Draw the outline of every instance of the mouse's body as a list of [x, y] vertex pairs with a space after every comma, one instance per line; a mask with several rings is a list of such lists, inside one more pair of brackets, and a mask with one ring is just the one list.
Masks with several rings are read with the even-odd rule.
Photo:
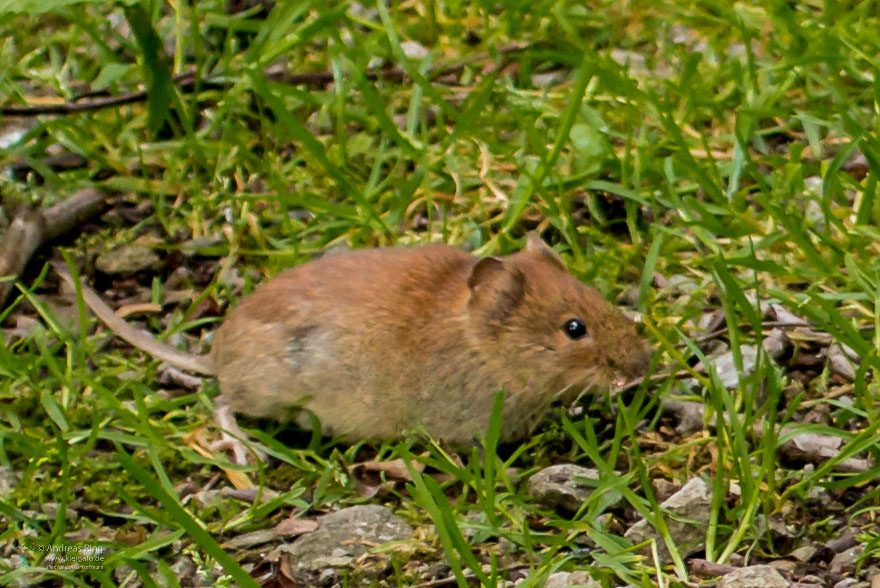
[[[538, 237], [531, 237], [525, 250], [505, 258], [478, 258], [447, 245], [357, 250], [324, 257], [287, 270], [245, 297], [218, 328], [210, 357], [197, 359], [218, 377], [223, 401], [235, 412], [258, 417], [288, 418], [296, 407], [306, 408], [319, 418], [325, 431], [352, 439], [384, 439], [400, 437], [421, 426], [437, 439], [464, 444], [485, 432], [497, 390], [505, 390], [502, 439], [509, 440], [525, 436], [555, 398], [569, 399], [583, 392], [644, 374], [649, 364], [649, 349], [630, 321], [592, 289], [572, 278], [558, 257]], [[143, 345], [133, 344], [178, 366], [193, 368]]]
[[236, 307], [216, 333], [212, 357], [224, 398], [233, 411], [259, 417], [285, 414], [299, 398], [308, 398], [300, 404], [316, 415], [329, 432], [357, 439], [398, 437], [420, 423], [441, 438], [466, 440], [476, 433], [468, 427], [469, 415], [488, 414], [500, 382], [491, 376], [467, 329], [468, 276], [475, 259], [463, 252], [441, 244], [420, 248], [393, 248], [349, 251], [298, 266], [267, 282]]

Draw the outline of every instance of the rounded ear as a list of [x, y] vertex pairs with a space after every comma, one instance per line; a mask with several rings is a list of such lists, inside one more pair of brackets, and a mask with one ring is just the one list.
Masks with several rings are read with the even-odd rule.
[[563, 261], [553, 249], [542, 239], [535, 233], [533, 232], [528, 234], [525, 251], [533, 255], [542, 257], [560, 267], [561, 269], [566, 270], [566, 267]]
[[493, 257], [479, 259], [472, 269], [467, 281], [468, 286], [472, 293], [476, 288], [482, 284], [488, 283], [492, 278], [505, 270], [503, 262], [500, 259]]
[[519, 304], [523, 298], [525, 286], [525, 278], [520, 270], [497, 258], [490, 257], [481, 259], [475, 264], [467, 281], [471, 293], [470, 304], [478, 306], [490, 311], [493, 317], [497, 319], [503, 318]]

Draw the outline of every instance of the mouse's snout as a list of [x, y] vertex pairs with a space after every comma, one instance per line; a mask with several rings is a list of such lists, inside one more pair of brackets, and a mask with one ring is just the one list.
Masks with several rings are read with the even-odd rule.
[[625, 347], [620, 356], [608, 356], [605, 361], [608, 368], [627, 379], [636, 379], [642, 377], [649, 370], [652, 353], [650, 347], [643, 342], [639, 341], [630, 346]]
[[645, 342], [640, 342], [631, 349], [630, 349], [625, 357], [623, 369], [627, 376], [631, 378], [639, 378], [645, 375], [648, 371], [651, 363], [652, 351], [650, 347]]

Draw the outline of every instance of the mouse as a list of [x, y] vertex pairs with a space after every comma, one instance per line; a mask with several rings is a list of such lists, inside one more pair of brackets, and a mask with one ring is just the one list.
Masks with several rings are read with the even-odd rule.
[[[580, 395], [644, 376], [650, 366], [651, 348], [621, 311], [571, 274], [560, 256], [536, 234], [529, 234], [525, 247], [510, 256], [480, 258], [447, 244], [350, 250], [299, 264], [264, 282], [232, 309], [216, 331], [210, 353], [199, 356], [180, 351], [122, 320], [85, 282], [80, 285], [85, 303], [111, 330], [137, 348], [180, 369], [217, 377], [220, 391], [216, 421], [232, 435], [224, 440], [231, 445], [241, 433], [234, 421], [235, 413], [259, 418], [296, 419], [297, 409], [305, 409], [320, 421], [323, 433], [351, 440], [397, 440], [418, 429], [452, 445], [467, 446], [486, 431], [497, 391], [504, 390], [501, 442], [515, 441], [528, 436], [554, 401], [570, 402]], [[62, 264], [55, 268], [71, 285], [74, 279]], [[242, 447], [233, 447], [237, 462], [244, 459]]]

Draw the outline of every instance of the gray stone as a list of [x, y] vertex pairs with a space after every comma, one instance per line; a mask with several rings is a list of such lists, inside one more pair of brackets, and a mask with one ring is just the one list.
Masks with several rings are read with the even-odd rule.
[[767, 301], [759, 299], [754, 292], [746, 292], [744, 295], [750, 307], [757, 310], [758, 314], [763, 318], [767, 318], [772, 309], [771, 305]]
[[413, 529], [402, 519], [383, 507], [376, 505], [362, 505], [348, 508], [320, 517], [317, 521], [319, 525], [317, 530], [301, 537], [292, 544], [284, 548], [291, 570], [296, 573], [306, 575], [317, 573], [329, 568], [352, 568], [359, 557], [366, 553], [371, 546], [393, 541], [410, 539]]
[[767, 565], [768, 565], [780, 572], [792, 572], [801, 567], [801, 565], [799, 562], [783, 559], [769, 561]]
[[827, 350], [827, 356], [832, 371], [851, 381], [855, 380], [856, 374], [855, 368], [849, 358], [840, 345], [835, 343], [830, 346]]
[[405, 41], [400, 44], [400, 47], [406, 57], [410, 59], [421, 60], [428, 56], [429, 51], [426, 47], [415, 41]]
[[594, 580], [587, 572], [581, 571], [573, 572], [557, 572], [550, 575], [544, 585], [544, 588], [600, 588], [601, 584]]
[[[678, 491], [661, 504], [662, 509], [672, 515], [665, 517], [665, 522], [670, 535], [682, 556], [686, 557], [703, 549], [705, 538], [705, 530], [711, 514], [711, 490], [701, 478], [693, 478]], [[625, 537], [633, 543], [640, 543], [653, 539], [657, 546], [659, 556], [662, 562], [667, 563], [671, 562], [671, 557], [664, 540], [646, 520], [642, 518], [626, 531]], [[650, 545], [642, 547], [641, 553], [646, 556], [650, 554]]]
[[796, 315], [790, 311], [784, 306], [780, 304], [771, 304], [771, 308], [773, 312], [773, 317], [777, 322], [792, 325], [802, 325], [806, 326], [810, 324], [804, 317]]
[[722, 577], [718, 584], [718, 588], [788, 588], [789, 584], [777, 570], [771, 566], [767, 565], [757, 565], [737, 569], [729, 573]]
[[100, 254], [95, 261], [96, 268], [104, 274], [113, 275], [128, 275], [140, 272], [157, 270], [161, 266], [162, 260], [153, 247], [162, 242], [153, 236], [143, 236], [130, 243], [117, 246]]
[[[804, 203], [804, 213], [806, 220], [813, 224], [817, 231], [822, 232], [826, 230], [826, 226], [825, 214], [820, 204], [815, 199], [811, 198]], [[816, 194], [820, 192], [822, 179], [817, 176], [805, 178], [804, 182], [807, 188], [807, 193], [808, 197]]]
[[838, 575], [846, 575], [852, 573], [855, 569], [855, 565], [856, 559], [862, 550], [861, 546], [857, 546], [852, 548], [844, 550], [834, 556], [831, 561], [828, 569], [831, 574]]
[[333, 568], [327, 568], [320, 573], [318, 581], [318, 584], [322, 586], [327, 586], [333, 583], [336, 579], [338, 575], [338, 571]]
[[120, 584], [118, 585], [123, 585], [132, 577], [136, 576], [136, 572], [127, 564], [122, 564], [114, 568], [113, 572], [115, 580]]
[[271, 529], [263, 529], [238, 535], [232, 538], [223, 545], [226, 547], [235, 549], [248, 548], [278, 540], [278, 535]]
[[[40, 505], [41, 511], [51, 518], [56, 518], [58, 514], [59, 503], [55, 502], [48, 502]], [[74, 521], [78, 520], [78, 512], [72, 507], [68, 505], [65, 510], [65, 517], [70, 521]]]
[[745, 378], [749, 376], [754, 372], [757, 356], [757, 350], [756, 346], [750, 345], [741, 345], [740, 350], [742, 358], [743, 369], [741, 374], [737, 371], [734, 360], [733, 352], [729, 351], [717, 357], [708, 359], [713, 365], [716, 371], [719, 380], [726, 389], [733, 389], [737, 388], [741, 377]]
[[173, 562], [170, 567], [176, 578], [180, 579], [183, 578], [190, 578], [196, 574], [197, 568], [194, 562], [188, 556], [181, 556]]
[[789, 557], [791, 557], [800, 562], [806, 563], [806, 562], [810, 561], [817, 552], [818, 551], [816, 547], [811, 545], [805, 545], [796, 549], [789, 553]]
[[[686, 436], [706, 429], [705, 416], [705, 405], [699, 402], [682, 400], [668, 396], [661, 397], [661, 406], [664, 412], [675, 415], [679, 422], [675, 429], [678, 433]], [[714, 421], [714, 414], [713, 418], [708, 425], [712, 425]]]
[[10, 466], [0, 466], [0, 499], [8, 498], [12, 491], [18, 486], [19, 480], [19, 474]]
[[691, 293], [698, 289], [699, 285], [688, 276], [681, 274], [676, 274], [669, 277], [663, 286], [657, 294], [658, 298], [662, 297], [666, 297], [670, 298]]
[[788, 337], [784, 330], [780, 328], [773, 328], [762, 341], [762, 346], [764, 350], [772, 359], [777, 360], [783, 355], [789, 346], [790, 342]]
[[545, 88], [559, 81], [560, 75], [559, 71], [550, 71], [536, 74], [533, 75], [531, 79], [532, 85], [537, 88]]
[[785, 523], [780, 516], [776, 516], [768, 517], [762, 514], [757, 515], [755, 523], [761, 535], [769, 531], [774, 537], [779, 538], [793, 539], [797, 534], [797, 530], [790, 528]]
[[598, 470], [591, 468], [587, 468], [573, 464], [557, 464], [544, 469], [536, 473], [529, 479], [528, 486], [529, 495], [537, 503], [548, 508], [557, 508], [570, 512], [577, 511], [594, 490], [596, 486], [587, 484], [584, 480], [599, 480]]

